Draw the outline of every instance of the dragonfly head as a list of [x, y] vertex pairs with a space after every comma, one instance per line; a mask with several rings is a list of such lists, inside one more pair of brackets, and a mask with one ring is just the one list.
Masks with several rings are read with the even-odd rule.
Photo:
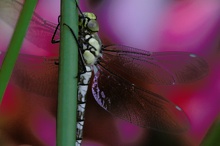
[[79, 17], [79, 26], [86, 29], [91, 32], [94, 33], [98, 32], [99, 30], [99, 26], [97, 20], [96, 20], [97, 18], [95, 14], [88, 12], [83, 12], [83, 17], [81, 14]]

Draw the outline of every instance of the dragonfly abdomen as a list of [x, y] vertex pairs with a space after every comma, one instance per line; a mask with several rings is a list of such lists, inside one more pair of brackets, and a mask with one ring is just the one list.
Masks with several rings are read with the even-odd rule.
[[90, 67], [86, 66], [85, 65], [86, 72], [81, 74], [80, 75], [79, 81], [78, 84], [78, 99], [77, 114], [77, 131], [76, 136], [77, 134], [76, 141], [76, 146], [80, 146], [81, 144], [83, 133], [83, 129], [85, 117], [86, 98], [86, 96], [90, 79], [92, 75], [92, 69]]

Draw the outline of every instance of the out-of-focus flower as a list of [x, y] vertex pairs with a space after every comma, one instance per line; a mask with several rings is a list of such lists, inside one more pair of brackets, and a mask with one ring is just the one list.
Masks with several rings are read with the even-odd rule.
[[[188, 51], [196, 53], [206, 59], [210, 67], [210, 71], [208, 76], [200, 81], [185, 85], [181, 85], [174, 87], [159, 87], [155, 88], [163, 96], [171, 100], [184, 109], [189, 118], [191, 123], [191, 127], [188, 132], [181, 136], [173, 136], [173, 139], [168, 136], [167, 141], [172, 141], [171, 143], [176, 139], [180, 141], [179, 145], [182, 144], [199, 145], [205, 134], [215, 118], [219, 113], [220, 109], [218, 104], [220, 100], [219, 93], [220, 84], [219, 75], [219, 57], [220, 7], [220, 2], [217, 0], [185, 0], [177, 1], [151, 0], [147, 1], [143, 0], [138, 1], [132, 0], [128, 1], [124, 0], [99, 1], [89, 0], [90, 1], [80, 0], [83, 11], [94, 12], [98, 17], [98, 21], [100, 24], [100, 36], [104, 44], [114, 43], [126, 45], [150, 51]], [[42, 97], [27, 93], [12, 83], [11, 83], [7, 90], [1, 109], [0, 127], [4, 127], [5, 134], [15, 143], [52, 146], [55, 145], [55, 121], [56, 99]], [[89, 94], [88, 105], [86, 114], [85, 133], [83, 145], [153, 145], [159, 141], [154, 138], [163, 137], [167, 136], [162, 134], [135, 126], [114, 118], [102, 109], [95, 103], [91, 94]], [[59, 12], [59, 0], [49, 0], [45, 1], [39, 0], [36, 11], [42, 18], [56, 23]], [[23, 53], [42, 55], [52, 55], [57, 54], [47, 50], [54, 50], [49, 41], [43, 45], [49, 48], [42, 48], [27, 39], [25, 39], [22, 49]], [[2, 35], [0, 37], [1, 50], [6, 50], [13, 28], [0, 19], [0, 31]], [[30, 31], [29, 36], [36, 34]], [[12, 91], [18, 94], [11, 94]], [[15, 136], [21, 134], [18, 138]], [[16, 128], [17, 132], [14, 132]]]

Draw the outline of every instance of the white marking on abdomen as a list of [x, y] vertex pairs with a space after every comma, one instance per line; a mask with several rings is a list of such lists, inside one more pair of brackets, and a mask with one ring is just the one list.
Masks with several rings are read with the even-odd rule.
[[86, 100], [86, 96], [90, 79], [92, 75], [92, 69], [90, 67], [86, 66], [86, 72], [82, 74], [80, 74], [80, 76], [78, 84], [78, 98], [77, 115], [77, 123], [76, 142], [76, 146], [80, 146], [82, 141], [83, 131], [84, 122], [85, 118], [85, 114]]

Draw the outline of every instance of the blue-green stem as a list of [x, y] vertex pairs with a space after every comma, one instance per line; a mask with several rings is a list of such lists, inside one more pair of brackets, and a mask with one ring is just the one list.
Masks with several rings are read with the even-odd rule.
[[57, 127], [57, 146], [74, 146], [76, 142], [76, 126], [77, 104], [77, 86], [78, 82], [77, 78], [78, 74], [78, 47], [73, 35], [70, 30], [66, 25], [68, 25], [73, 31], [78, 38], [78, 12], [76, 7], [75, 0], [61, 0], [61, 22], [60, 51], [59, 74], [58, 100], [58, 104]]
[[14, 67], [24, 38], [26, 34], [30, 21], [36, 5], [37, 4], [37, 0], [26, 0], [24, 3], [23, 7], [22, 9], [18, 20], [12, 37], [5, 56], [4, 60], [1, 67], [0, 74], [0, 104], [3, 98], [4, 94], [4, 93], [8, 83]]
[[219, 140], [220, 132], [220, 117], [218, 118], [217, 118], [207, 133], [205, 137], [202, 142], [201, 146], [219, 146], [220, 144], [220, 138]]

